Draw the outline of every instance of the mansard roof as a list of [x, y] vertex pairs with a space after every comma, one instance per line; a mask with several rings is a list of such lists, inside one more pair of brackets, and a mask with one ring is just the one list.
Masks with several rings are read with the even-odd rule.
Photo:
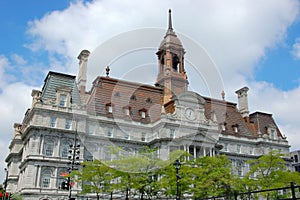
[[257, 111], [259, 112], [257, 112], [250, 114], [249, 119], [250, 117], [250, 122], [254, 124], [255, 131], [258, 133], [263, 134], [269, 134], [268, 131], [268, 129], [272, 129], [276, 130], [277, 137], [285, 138], [285, 136], [283, 136], [276, 123], [273, 117], [272, 118], [272, 114], [261, 112]]
[[[149, 85], [126, 81], [112, 78], [108, 77], [97, 77], [93, 83], [90, 96], [87, 102], [87, 109], [89, 114], [108, 116], [116, 118], [120, 118], [147, 123], [152, 123], [160, 119], [161, 111], [161, 105], [163, 93], [163, 89]], [[125, 117], [124, 108], [130, 108], [130, 115]], [[109, 113], [107, 109], [107, 105], [111, 105], [114, 113]], [[141, 110], [146, 111], [146, 115], [144, 119], [141, 115]]]

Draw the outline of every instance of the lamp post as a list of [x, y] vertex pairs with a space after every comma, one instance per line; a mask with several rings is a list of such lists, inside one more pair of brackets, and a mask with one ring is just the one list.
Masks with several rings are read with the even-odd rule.
[[6, 199], [6, 195], [7, 191], [6, 193], [7, 188], [8, 176], [8, 169], [6, 168], [4, 168], [4, 170], [6, 173], [5, 183], [4, 188], [4, 195]]
[[181, 165], [180, 161], [178, 159], [173, 163], [175, 164], [173, 164], [176, 171], [176, 200], [180, 200], [179, 187], [179, 179], [181, 179], [181, 175], [180, 177], [179, 172]]

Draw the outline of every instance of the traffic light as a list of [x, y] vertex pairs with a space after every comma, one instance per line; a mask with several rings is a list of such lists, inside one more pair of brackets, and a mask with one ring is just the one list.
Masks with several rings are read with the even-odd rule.
[[69, 190], [70, 188], [70, 178], [68, 178], [64, 180], [61, 184], [61, 189], [65, 190]]

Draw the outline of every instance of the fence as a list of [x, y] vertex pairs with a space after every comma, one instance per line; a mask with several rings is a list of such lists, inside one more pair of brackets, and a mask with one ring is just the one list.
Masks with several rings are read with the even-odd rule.
[[[296, 200], [300, 199], [300, 197], [297, 197], [297, 193], [296, 189], [298, 189], [298, 193], [300, 193], [300, 186], [296, 186], [292, 181], [289, 186], [280, 188], [276, 188], [263, 190], [252, 191], [240, 193], [236, 192], [234, 192], [230, 194], [222, 196], [217, 196], [206, 198], [197, 198], [194, 200], [232, 200], [230, 199], [239, 200], [244, 200], [263, 199], [268, 199], [287, 200]], [[277, 191], [278, 196], [274, 198], [275, 197], [268, 198], [269, 193], [271, 192], [275, 192]], [[279, 197], [281, 196], [290, 196], [288, 197]], [[288, 192], [290, 189], [290, 193]], [[281, 195], [278, 193], [282, 193]]]

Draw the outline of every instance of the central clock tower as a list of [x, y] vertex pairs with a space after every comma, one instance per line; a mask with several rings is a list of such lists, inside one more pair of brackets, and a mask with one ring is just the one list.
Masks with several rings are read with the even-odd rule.
[[168, 103], [174, 95], [176, 96], [183, 92], [187, 90], [188, 82], [185, 69], [184, 68], [184, 57], [185, 51], [180, 40], [179, 40], [172, 27], [171, 10], [169, 10], [169, 20], [168, 29], [164, 38], [159, 47], [157, 54], [158, 58], [159, 70], [157, 78], [155, 85], [164, 88], [163, 104]]

